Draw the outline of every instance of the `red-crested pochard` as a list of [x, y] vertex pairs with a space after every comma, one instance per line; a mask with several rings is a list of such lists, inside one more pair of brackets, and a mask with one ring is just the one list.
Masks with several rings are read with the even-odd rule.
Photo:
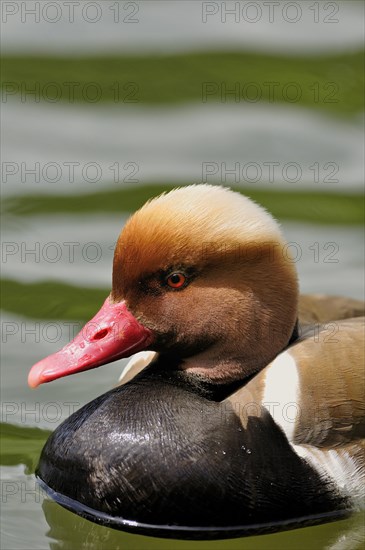
[[118, 528], [168, 536], [199, 538], [232, 536], [340, 518], [363, 505], [365, 470], [364, 445], [365, 417], [363, 356], [364, 348], [363, 303], [353, 300], [309, 296], [298, 299], [298, 283], [294, 265], [278, 225], [269, 213], [246, 197], [225, 188], [207, 185], [194, 185], [174, 190], [148, 202], [128, 220], [118, 240], [114, 256], [112, 292], [97, 314], [68, 346], [33, 366], [28, 378], [31, 386], [99, 366], [146, 349], [148, 353], [134, 361], [121, 384], [77, 411], [55, 430], [43, 449], [37, 473], [42, 485], [60, 504], [91, 520]]

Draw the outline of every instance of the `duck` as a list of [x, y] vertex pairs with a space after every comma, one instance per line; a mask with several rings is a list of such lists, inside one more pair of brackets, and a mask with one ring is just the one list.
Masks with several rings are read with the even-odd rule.
[[113, 528], [156, 536], [195, 539], [223, 538], [275, 531], [339, 519], [364, 508], [365, 457], [364, 303], [358, 300], [320, 295], [300, 295], [296, 267], [278, 223], [264, 208], [242, 194], [221, 186], [198, 184], [178, 188], [150, 200], [130, 217], [118, 237], [113, 260], [112, 290], [99, 311], [67, 346], [32, 366], [27, 380], [32, 387], [133, 356], [117, 385], [70, 415], [50, 436], [42, 451], [36, 473], [40, 486], [62, 506], [87, 519]]

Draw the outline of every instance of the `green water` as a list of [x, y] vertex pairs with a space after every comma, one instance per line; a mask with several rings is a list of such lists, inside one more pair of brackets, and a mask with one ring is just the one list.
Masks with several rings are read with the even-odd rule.
[[[63, 83], [75, 81], [81, 82], [71, 97], [77, 102], [83, 102], [82, 85], [91, 81], [99, 84], [101, 88], [101, 98], [103, 102], [146, 103], [154, 104], [179, 103], [189, 101], [202, 101], [202, 83], [224, 83], [231, 90], [239, 79], [257, 84], [262, 92], [259, 100], [275, 103], [284, 102], [282, 94], [272, 92], [266, 82], [297, 82], [303, 91], [298, 102], [303, 105], [337, 114], [352, 114], [361, 111], [363, 103], [363, 77], [362, 70], [364, 59], [362, 50], [340, 55], [310, 55], [288, 58], [281, 56], [250, 53], [198, 53], [180, 55], [134, 56], [103, 56], [67, 58], [10, 56], [3, 59], [3, 82], [25, 81], [25, 89], [36, 90], [38, 85], [41, 91], [49, 81], [59, 84], [61, 92], [60, 100], [67, 101], [70, 96], [69, 88]], [[204, 100], [210, 103], [219, 102], [221, 98], [218, 86], [215, 93], [210, 92]], [[117, 90], [115, 84], [123, 74], [123, 82], [134, 83], [129, 88]], [[314, 80], [323, 97], [319, 100], [312, 85]], [[326, 84], [333, 79], [336, 73], [335, 87], [326, 89]], [[247, 92], [247, 100], [257, 99], [252, 90]], [[226, 98], [228, 102], [235, 101], [235, 96], [231, 94]], [[30, 94], [36, 101], [43, 97], [39, 95]], [[323, 100], [328, 96], [328, 101]]]
[[[2, 106], [8, 138], [4, 146], [4, 161], [36, 163], [80, 161], [81, 165], [94, 160], [104, 167], [101, 179], [93, 183], [76, 177], [74, 182], [63, 179], [51, 184], [32, 176], [24, 179], [21, 172], [3, 182], [2, 255], [1, 295], [2, 299], [1, 394], [1, 549], [8, 550], [152, 550], [157, 549], [239, 550], [355, 550], [364, 548], [364, 515], [331, 523], [279, 533], [224, 541], [196, 542], [173, 541], [128, 534], [92, 524], [67, 511], [45, 497], [35, 481], [34, 472], [43, 444], [51, 431], [78, 408], [112, 387], [124, 366], [124, 361], [31, 390], [26, 385], [30, 365], [64, 345], [98, 309], [110, 290], [113, 245], [126, 218], [148, 198], [172, 187], [201, 181], [201, 164], [206, 161], [242, 162], [299, 162], [306, 176], [282, 190], [281, 181], [253, 183], [225, 181], [218, 175], [214, 183], [229, 183], [261, 203], [279, 219], [288, 240], [300, 250], [297, 266], [302, 292], [325, 292], [362, 298], [364, 294], [363, 210], [362, 159], [356, 148], [364, 109], [363, 54], [358, 45], [288, 55], [275, 51], [220, 49], [218, 44], [207, 51], [193, 51], [188, 40], [181, 52], [117, 52], [51, 54], [48, 50], [28, 55], [27, 48], [6, 54], [2, 60], [2, 86], [4, 90], [24, 88], [35, 92], [5, 94]], [[131, 185], [114, 181], [106, 167], [121, 159], [138, 163], [138, 180]], [[229, 90], [237, 84], [253, 82], [263, 91], [258, 101], [242, 95], [238, 104], [233, 94], [222, 100], [220, 93], [222, 81]], [[324, 171], [319, 182], [309, 178], [313, 165], [337, 167], [335, 186], [325, 180], [331, 170]], [[100, 101], [88, 103], [81, 91], [89, 82], [97, 82], [101, 91]], [[341, 26], [308, 25], [308, 37], [331, 32], [340, 35]], [[280, 91], [291, 81], [302, 91], [296, 102], [288, 100]], [[37, 92], [52, 82], [62, 93], [56, 102]], [[184, 126], [184, 116], [204, 120], [204, 128]], [[202, 97], [207, 81], [218, 85], [216, 93]], [[65, 83], [78, 81], [72, 102]], [[278, 94], [271, 96], [267, 82], [279, 82]], [[202, 26], [201, 32], [211, 29], [213, 44], [217, 27]], [[202, 136], [192, 149], [188, 148], [197, 132]], [[108, 29], [95, 25], [91, 32], [108, 33]], [[159, 28], [163, 32], [163, 7], [161, 2]], [[117, 141], [125, 128], [129, 128], [124, 141]], [[170, 117], [181, 125], [170, 129]], [[134, 83], [134, 88], [122, 89], [125, 82]], [[113, 131], [112, 122], [116, 116], [120, 122]], [[78, 134], [81, 123], [86, 127], [85, 134]], [[70, 242], [75, 243], [75, 254], [70, 254]], [[27, 26], [19, 23], [20, 32], [26, 33]], [[184, 169], [191, 162], [190, 177]], [[77, 25], [66, 32], [78, 32]], [[41, 26], [35, 32], [45, 32]]]

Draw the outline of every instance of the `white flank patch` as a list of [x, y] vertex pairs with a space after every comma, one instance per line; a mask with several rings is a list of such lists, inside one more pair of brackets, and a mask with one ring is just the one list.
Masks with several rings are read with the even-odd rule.
[[342, 495], [350, 497], [355, 506], [360, 509], [365, 509], [365, 492], [364, 488], [365, 474], [365, 468], [352, 457], [350, 453], [340, 448], [326, 450], [308, 445], [297, 445], [293, 444], [296, 423], [296, 419], [300, 417], [300, 394], [298, 370], [294, 359], [287, 350], [279, 355], [267, 369], [263, 399], [263, 404], [269, 412], [278, 426], [283, 430], [294, 451], [319, 473], [322, 478], [332, 481]]
[[323, 477], [332, 480], [338, 488], [342, 495], [350, 497], [356, 507], [363, 509], [365, 508], [365, 491], [364, 487], [365, 475], [364, 467], [357, 462], [347, 451], [339, 449], [323, 450], [311, 446], [293, 445], [293, 448], [300, 457], [304, 459]]
[[299, 392], [299, 379], [297, 367], [294, 359], [287, 350], [278, 356], [268, 368], [265, 379], [265, 386], [263, 396], [263, 404], [275, 421], [282, 428], [290, 443], [293, 439], [297, 419], [300, 415]]

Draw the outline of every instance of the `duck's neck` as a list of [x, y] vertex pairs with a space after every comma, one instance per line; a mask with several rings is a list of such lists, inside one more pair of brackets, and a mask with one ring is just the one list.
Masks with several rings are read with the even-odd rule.
[[[156, 359], [147, 370], [147, 376], [162, 376], [167, 382], [184, 387], [187, 391], [191, 391], [211, 400], [221, 401], [248, 382], [265, 366], [258, 363], [243, 365], [241, 357], [229, 356], [220, 357], [212, 353], [204, 352], [182, 360], [178, 355], [159, 353]], [[296, 323], [291, 336], [284, 350], [298, 338], [298, 321]]]
[[181, 387], [183, 390], [197, 394], [207, 399], [214, 401], [221, 401], [240, 387], [249, 380], [238, 379], [234, 381], [221, 383], [214, 382], [208, 377], [186, 369], [184, 366], [184, 361], [180, 358], [174, 355], [160, 353], [153, 362], [131, 381], [138, 380], [138, 384], [144, 379], [147, 383], [151, 379], [155, 380], [160, 379], [165, 384], [170, 384], [174, 386]]
[[298, 321], [296, 321], [291, 335], [285, 345], [280, 349], [275, 349], [270, 340], [264, 345], [257, 346], [257, 353], [245, 354], [245, 349], [240, 350], [239, 346], [231, 347], [228, 341], [225, 346], [213, 346], [191, 357], [184, 358], [179, 367], [187, 373], [208, 381], [214, 385], [234, 386], [237, 384], [241, 386], [249, 380], [258, 372], [268, 365], [277, 355], [298, 339], [299, 334], [298, 327]]

